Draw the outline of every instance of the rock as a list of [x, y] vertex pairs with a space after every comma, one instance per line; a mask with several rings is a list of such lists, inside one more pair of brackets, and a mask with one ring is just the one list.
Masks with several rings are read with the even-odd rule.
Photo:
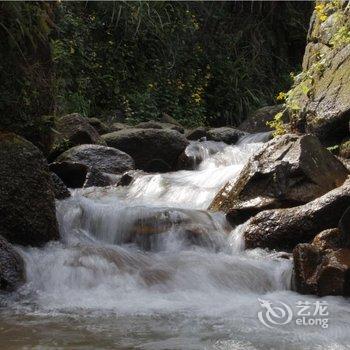
[[171, 124], [176, 125], [180, 127], [182, 127], [182, 125], [175, 119], [166, 113], [163, 113], [161, 118], [161, 122]]
[[7, 239], [11, 243], [25, 245], [40, 246], [51, 240], [59, 239], [58, 225], [56, 219], [54, 194], [52, 181], [47, 164], [41, 152], [31, 143], [12, 133], [0, 133], [0, 216], [1, 220], [0, 231], [0, 235]]
[[166, 163], [169, 169], [174, 169], [178, 158], [188, 144], [188, 142], [184, 136], [175, 130], [161, 129], [127, 129], [103, 135], [103, 138], [110, 147], [113, 147], [123, 151], [130, 155], [134, 159], [137, 170], [138, 169], [146, 170], [153, 167], [152, 161], [160, 160]]
[[19, 253], [12, 247], [10, 243], [0, 236], [0, 291], [11, 292], [17, 289], [20, 285], [24, 284], [26, 278], [25, 275], [25, 265], [23, 260]]
[[174, 125], [176, 124], [165, 123], [154, 121], [148, 121], [146, 122], [142, 122], [136, 125], [135, 128], [144, 129], [166, 129], [175, 130], [183, 134], [184, 133], [184, 129], [182, 126]]
[[59, 200], [61, 200], [70, 197], [71, 195], [69, 191], [64, 183], [56, 174], [52, 172], [51, 175], [51, 177], [53, 181], [55, 198]]
[[311, 243], [314, 246], [321, 250], [332, 249], [337, 249], [343, 246], [344, 244], [344, 237], [341, 231], [337, 228], [332, 228], [323, 231], [314, 237], [314, 238]]
[[350, 159], [350, 142], [349, 140], [347, 141], [342, 143], [339, 148], [339, 156], [346, 159]]
[[297, 207], [285, 209], [277, 209], [262, 211], [248, 221], [243, 228], [243, 235], [247, 249], [256, 247], [285, 250], [294, 248], [296, 244], [310, 241], [320, 232], [324, 230], [336, 227], [344, 212], [350, 205], [350, 178], [343, 183], [343, 185], [329, 192], [309, 203]]
[[91, 126], [100, 134], [98, 135], [102, 135], [107, 133], [111, 131], [110, 130], [108, 126], [103, 122], [100, 119], [93, 117], [89, 118], [88, 117], [88, 121]]
[[228, 218], [232, 224], [240, 224], [261, 210], [294, 206], [306, 203], [341, 185], [347, 177], [348, 172], [341, 162], [322, 146], [316, 137], [311, 135], [298, 136], [289, 134], [274, 139], [268, 142], [255, 154], [251, 158], [240, 174], [222, 188], [214, 199], [209, 208], [210, 210], [226, 212]]
[[64, 183], [67, 187], [72, 188], [79, 188], [83, 187], [86, 179], [86, 177], [89, 171], [89, 167], [87, 165], [75, 162], [62, 161], [64, 162], [55, 162], [50, 164], [50, 170], [56, 174]]
[[230, 232], [231, 227], [225, 226], [220, 227], [207, 212], [199, 210], [195, 210], [171, 208], [161, 209], [163, 208], [152, 208], [135, 214], [132, 221], [128, 227], [128, 232], [124, 230], [124, 236], [125, 242], [131, 243], [135, 243], [145, 249], [158, 249], [161, 244], [164, 235], [170, 232], [178, 235], [188, 244], [204, 245], [208, 247], [215, 247], [217, 243], [217, 238], [222, 231]]
[[[110, 177], [94, 167], [90, 167], [88, 173], [86, 174], [86, 178], [84, 183], [83, 186], [84, 188], [93, 187], [104, 187], [109, 186], [112, 184], [112, 180]], [[117, 182], [117, 181], [118, 180], [114, 181]]]
[[316, 10], [313, 15], [308, 36], [308, 41], [303, 60], [303, 71], [297, 78], [293, 87], [288, 94], [287, 106], [291, 114], [291, 126], [293, 131], [311, 133], [316, 135], [324, 145], [331, 146], [340, 143], [344, 138], [349, 136], [348, 128], [350, 116], [350, 74], [350, 46], [344, 33], [350, 26], [350, 17], [346, 11], [345, 7], [335, 6], [328, 8], [326, 19], [321, 19]]
[[127, 172], [128, 173], [123, 174], [118, 183], [117, 182], [117, 186], [129, 186], [134, 179], [134, 176], [131, 174]]
[[[272, 129], [266, 124], [274, 118], [276, 114], [283, 111], [283, 105], [275, 105], [273, 106], [266, 106], [259, 109], [247, 117], [247, 119], [241, 123], [238, 129], [249, 133], [257, 133], [271, 131]], [[288, 122], [287, 113], [284, 118], [284, 122]]]
[[208, 128], [204, 127], [200, 127], [190, 130], [188, 130], [185, 134], [187, 139], [190, 140], [196, 141], [199, 140], [204, 137], [207, 137]]
[[350, 296], [350, 249], [344, 248], [336, 250], [327, 250], [323, 251], [317, 247], [311, 244], [299, 244], [293, 251], [294, 266], [293, 277], [293, 288], [298, 292], [304, 294], [314, 294], [319, 296], [334, 295]]
[[78, 163], [83, 164], [89, 167], [93, 167], [103, 172], [114, 174], [120, 174], [126, 171], [134, 169], [134, 160], [127, 154], [115, 148], [97, 145], [81, 145], [72, 148], [62, 154], [57, 158], [56, 162], [74, 162]]
[[68, 149], [75, 146], [85, 144], [96, 144], [105, 145], [105, 143], [100, 136], [96, 130], [89, 124], [89, 120], [83, 117], [77, 113], [73, 113], [60, 118], [56, 121], [55, 126], [55, 130], [56, 130], [54, 146], [51, 153], [49, 158], [52, 162], [58, 155], [62, 153]]
[[240, 130], [229, 127], [219, 127], [221, 128], [216, 128], [210, 129], [207, 133], [207, 139], [210, 140], [219, 142], [223, 142], [227, 144], [235, 144], [242, 137], [246, 135], [246, 133]]
[[110, 132], [113, 132], [122, 130], [127, 129], [132, 127], [128, 125], [123, 123], [113, 123], [110, 128]]

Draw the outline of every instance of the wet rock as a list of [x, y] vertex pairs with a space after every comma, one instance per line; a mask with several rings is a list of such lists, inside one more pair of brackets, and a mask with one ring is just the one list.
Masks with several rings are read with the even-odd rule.
[[230, 127], [219, 127], [221, 128], [216, 128], [210, 129], [207, 133], [207, 139], [210, 140], [219, 142], [223, 142], [227, 144], [235, 144], [242, 137], [246, 135], [246, 133], [240, 130]]
[[64, 162], [55, 162], [50, 164], [50, 170], [56, 174], [64, 183], [67, 187], [72, 188], [79, 188], [83, 187], [86, 179], [86, 177], [89, 171], [89, 167], [87, 165], [75, 162], [62, 161]]
[[311, 135], [298, 136], [294, 135], [284, 135], [268, 142], [255, 154], [251, 158], [238, 177], [226, 184], [215, 197], [209, 208], [210, 210], [226, 212], [228, 218], [232, 224], [240, 224], [260, 211], [267, 209], [289, 207], [306, 203], [341, 185], [347, 177], [348, 172], [341, 162], [322, 146], [316, 137]]
[[77, 113], [73, 113], [60, 118], [56, 121], [55, 126], [56, 133], [55, 134], [55, 139], [53, 148], [49, 157], [50, 161], [54, 160], [56, 157], [68, 149], [75, 146], [85, 144], [96, 144], [105, 145], [105, 143], [100, 136], [96, 130], [89, 124], [89, 120], [83, 117]]
[[207, 127], [199, 127], [194, 129], [188, 130], [185, 134], [187, 139], [189, 140], [196, 141], [202, 139], [204, 136], [206, 139], [207, 135], [208, 129]]
[[90, 167], [93, 167], [103, 172], [114, 174], [120, 174], [126, 171], [134, 169], [134, 162], [131, 156], [115, 148], [97, 145], [81, 145], [72, 148], [65, 152], [57, 158], [56, 162], [74, 162], [83, 164]]
[[31, 143], [12, 133], [0, 133], [0, 216], [1, 220], [0, 231], [0, 235], [7, 239], [11, 243], [25, 245], [40, 246], [51, 240], [59, 239], [59, 233], [56, 218], [53, 185], [52, 179], [46, 162], [41, 152]]
[[184, 128], [181, 126], [174, 124], [161, 122], [153, 121], [149, 121], [145, 122], [142, 122], [136, 125], [135, 128], [144, 129], [166, 129], [175, 130], [183, 134], [184, 132]]
[[10, 243], [0, 236], [0, 291], [11, 292], [15, 290], [24, 283], [26, 278], [25, 273], [25, 265], [23, 260], [19, 253], [15, 249]]
[[297, 244], [311, 241], [320, 231], [336, 227], [343, 214], [350, 204], [350, 180], [346, 180], [343, 185], [329, 192], [309, 203], [294, 208], [266, 210], [261, 212], [249, 220], [245, 225], [243, 232], [246, 248], [255, 248], [257, 247], [275, 249], [292, 249]]
[[86, 178], [84, 183], [83, 186], [84, 188], [93, 187], [105, 187], [117, 183], [119, 178], [114, 179], [109, 176], [111, 175], [102, 172], [98, 169], [94, 167], [90, 167], [88, 173], [86, 174]]
[[91, 126], [100, 134], [98, 135], [102, 135], [107, 133], [111, 131], [110, 130], [108, 126], [103, 122], [100, 119], [93, 117], [89, 118], [88, 117], [88, 121]]
[[303, 294], [314, 294], [319, 296], [334, 295], [350, 296], [350, 249], [344, 248], [336, 250], [322, 250], [311, 244], [298, 244], [293, 251], [294, 266], [293, 277], [293, 286], [296, 291]]
[[341, 218], [338, 225], [339, 229], [345, 237], [349, 237], [349, 241], [350, 239], [350, 208], [348, 208], [344, 213]]
[[332, 228], [323, 231], [314, 237], [314, 238], [311, 243], [314, 246], [321, 250], [332, 249], [337, 249], [342, 247], [345, 243], [345, 238], [342, 233], [340, 229], [336, 228]]
[[124, 174], [123, 174], [119, 181], [118, 180], [117, 186], [129, 186], [134, 179], [134, 175], [128, 172]]
[[67, 198], [71, 196], [69, 191], [68, 189], [62, 180], [56, 174], [52, 172], [51, 175], [53, 181], [55, 198], [59, 200], [61, 200]]
[[[238, 129], [250, 133], [257, 133], [271, 131], [272, 129], [266, 124], [274, 118], [276, 114], [282, 112], [283, 108], [283, 105], [275, 105], [273, 106], [266, 106], [259, 109], [247, 117], [247, 119], [241, 123]], [[288, 118], [287, 113], [284, 118], [284, 122], [288, 122]]]
[[175, 130], [161, 129], [127, 129], [103, 135], [103, 139], [105, 140], [109, 147], [114, 147], [130, 155], [134, 160], [137, 169], [147, 170], [151, 162], [155, 160], [160, 160], [168, 165], [168, 169], [174, 169], [178, 158], [188, 144], [188, 142], [184, 136]]

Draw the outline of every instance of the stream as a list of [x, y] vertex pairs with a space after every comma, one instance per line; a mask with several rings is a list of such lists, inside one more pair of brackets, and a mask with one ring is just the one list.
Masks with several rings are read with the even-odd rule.
[[[230, 228], [222, 213], [211, 213], [206, 210], [217, 192], [227, 181], [233, 179], [247, 162], [250, 155], [260, 148], [267, 134], [256, 134], [243, 138], [235, 147], [214, 141], [192, 142], [185, 152], [198, 162], [195, 170], [158, 174], [137, 173], [131, 185], [122, 187], [90, 188], [73, 190], [70, 198], [57, 202], [57, 215], [61, 236], [61, 242], [53, 242], [42, 248], [17, 248], [26, 260], [27, 282], [17, 293], [1, 298], [0, 319], [0, 349], [133, 349], [158, 350], [231, 349], [329, 349], [350, 349], [350, 307], [347, 299], [339, 297], [318, 298], [301, 295], [291, 291], [292, 262], [278, 253], [259, 249], [245, 251], [240, 227]], [[307, 316], [302, 316], [301, 305], [306, 305]]]

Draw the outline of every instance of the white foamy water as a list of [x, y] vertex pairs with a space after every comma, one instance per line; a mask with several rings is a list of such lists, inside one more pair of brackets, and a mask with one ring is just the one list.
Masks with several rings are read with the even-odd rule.
[[[209, 213], [206, 209], [217, 192], [226, 182], [238, 174], [252, 153], [260, 147], [265, 135], [256, 135], [245, 138], [236, 147], [214, 142], [193, 142], [187, 149], [188, 155], [198, 160], [197, 170], [151, 175], [139, 174], [128, 187], [93, 188], [73, 191], [71, 198], [57, 203], [57, 214], [62, 239], [43, 248], [19, 248], [25, 259], [28, 282], [17, 294], [2, 300], [5, 307], [1, 308], [0, 335], [1, 349], [251, 349], [346, 349], [350, 337], [348, 333], [350, 310], [347, 299], [331, 297], [319, 299], [290, 292], [291, 261], [279, 258], [277, 253], [261, 250], [245, 251], [241, 236], [242, 227], [230, 228], [221, 213]], [[295, 325], [298, 301], [316, 302], [317, 300], [328, 301], [329, 327]], [[290, 306], [295, 315], [288, 324], [271, 329], [259, 322], [258, 313], [263, 310], [258, 299], [276, 303], [283, 302]]]

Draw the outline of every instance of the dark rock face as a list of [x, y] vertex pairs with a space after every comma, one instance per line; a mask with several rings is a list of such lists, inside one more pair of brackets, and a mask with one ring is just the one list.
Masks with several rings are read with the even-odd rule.
[[135, 128], [146, 129], [166, 129], [175, 130], [181, 133], [184, 133], [184, 128], [181, 126], [174, 124], [161, 122], [153, 121], [149, 121], [145, 122], [142, 122], [136, 125]]
[[59, 236], [55, 212], [55, 206], [53, 185], [46, 161], [45, 161], [41, 152], [31, 143], [14, 134], [8, 133], [0, 133], [0, 218], [1, 222], [0, 229], [0, 234], [10, 242], [17, 244], [25, 245], [40, 246], [51, 240], [59, 239]]
[[193, 141], [199, 140], [205, 137], [207, 137], [208, 128], [204, 127], [200, 127], [193, 129], [186, 132], [186, 134], [185, 134], [187, 139]]
[[25, 282], [25, 265], [23, 260], [19, 253], [12, 247], [10, 243], [0, 236], [0, 291], [11, 292], [13, 291]]
[[224, 211], [230, 221], [234, 224], [240, 224], [258, 212], [266, 209], [290, 207], [306, 203], [320, 196], [343, 183], [347, 177], [348, 172], [341, 162], [328, 151], [321, 146], [317, 138], [311, 135], [298, 136], [294, 135], [285, 135], [268, 142], [251, 158], [238, 177], [232, 182], [227, 183], [220, 191], [211, 204], [209, 209], [217, 211]]
[[108, 133], [110, 130], [108, 126], [103, 122], [100, 119], [93, 117], [92, 118], [88, 118], [88, 121], [91, 126], [101, 135]]
[[87, 165], [75, 162], [63, 161], [65, 162], [55, 162], [50, 164], [50, 170], [56, 174], [64, 183], [67, 187], [72, 188], [79, 188], [83, 187], [86, 179], [86, 177], [89, 171], [89, 167]]
[[60, 118], [56, 122], [55, 128], [57, 132], [55, 135], [55, 140], [53, 149], [50, 156], [50, 160], [54, 160], [57, 156], [65, 151], [70, 148], [78, 145], [87, 144], [96, 144], [105, 145], [105, 142], [101, 138], [97, 131], [91, 126], [88, 119], [83, 117], [77, 113], [73, 113]]
[[70, 197], [70, 193], [63, 181], [54, 173], [52, 171], [51, 176], [53, 181], [55, 198], [59, 200], [61, 200]]
[[134, 162], [132, 158], [127, 154], [115, 148], [97, 145], [81, 145], [72, 148], [65, 152], [57, 158], [57, 162], [74, 162], [83, 164], [90, 167], [93, 167], [103, 172], [114, 174], [119, 174], [124, 172], [130, 170], [134, 169]]
[[[239, 129], [246, 132], [251, 133], [267, 132], [272, 130], [267, 124], [267, 122], [271, 121], [277, 113], [282, 112], [283, 108], [283, 105], [276, 105], [272, 106], [268, 106], [260, 108], [250, 115], [247, 118], [238, 128]], [[288, 118], [286, 116], [284, 122], [288, 122]]]
[[83, 185], [84, 188], [91, 187], [103, 187], [108, 186], [112, 184], [112, 180], [107, 174], [103, 173], [98, 169], [91, 167], [88, 173], [87, 173], [85, 181]]
[[246, 135], [246, 133], [240, 130], [229, 127], [222, 127], [218, 128], [210, 129], [207, 133], [207, 139], [210, 140], [219, 142], [223, 142], [227, 144], [235, 144], [242, 137]]
[[293, 208], [268, 210], [261, 212], [252, 218], [247, 222], [243, 232], [245, 243], [247, 248], [254, 248], [258, 247], [274, 249], [290, 249], [294, 248], [296, 244], [310, 241], [320, 232], [324, 230], [336, 227], [344, 212], [350, 205], [350, 180], [346, 180], [342, 186], [335, 189], [307, 204]]
[[155, 160], [160, 160], [168, 165], [167, 169], [174, 169], [178, 158], [188, 144], [188, 142], [184, 136], [175, 130], [159, 129], [128, 129], [104, 135], [103, 138], [110, 147], [116, 148], [130, 155], [134, 160], [137, 169], [148, 170], [152, 170], [153, 166]]

